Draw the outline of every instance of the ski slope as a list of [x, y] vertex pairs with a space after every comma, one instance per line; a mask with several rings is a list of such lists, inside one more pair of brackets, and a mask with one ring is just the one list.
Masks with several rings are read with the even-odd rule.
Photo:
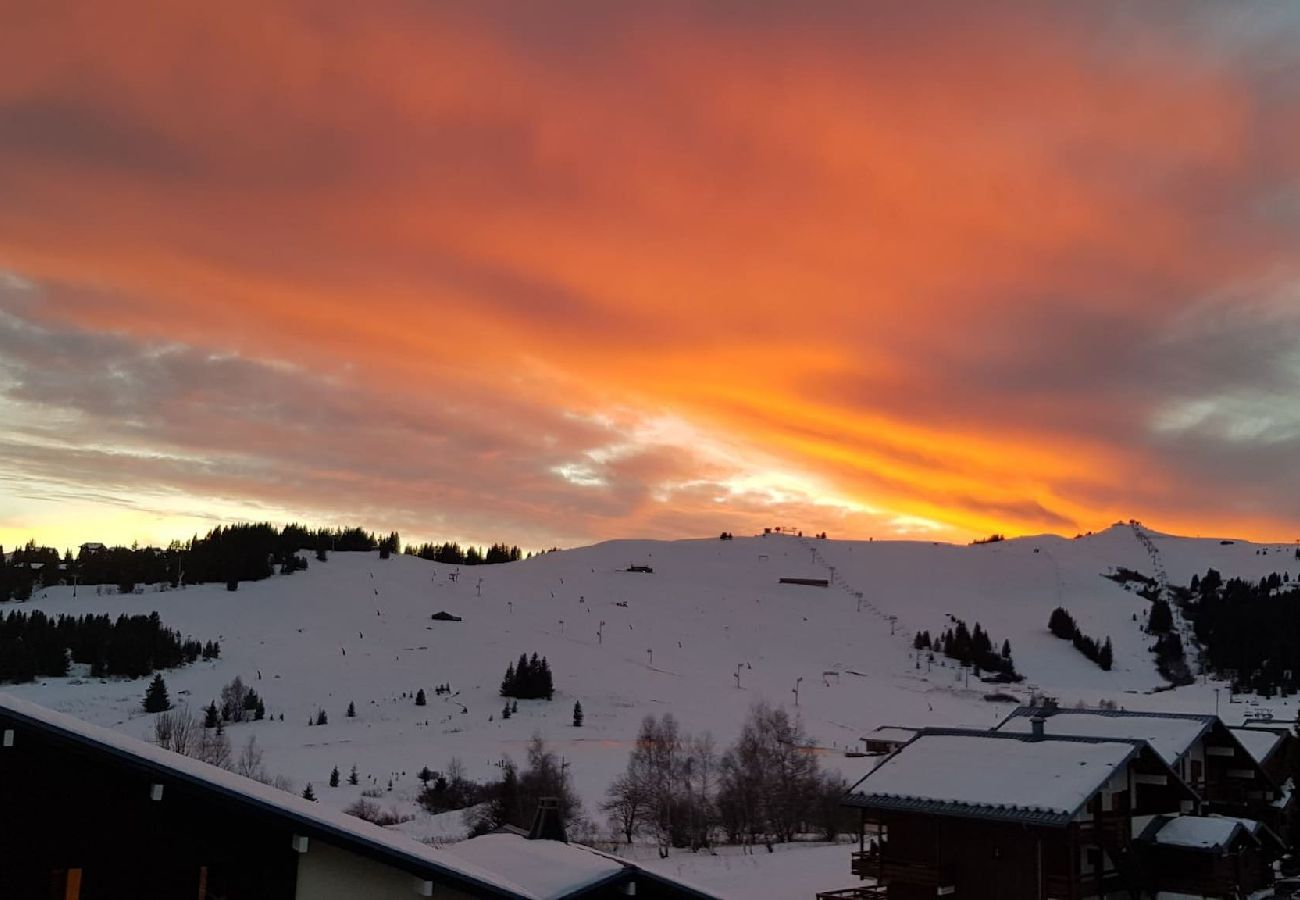
[[[500, 566], [451, 567], [400, 555], [381, 561], [376, 553], [338, 553], [302, 572], [241, 585], [233, 594], [218, 584], [134, 595], [96, 594], [95, 589], [48, 588], [24, 606], [52, 613], [159, 611], [167, 626], [222, 645], [222, 658], [165, 673], [173, 701], [187, 701], [197, 714], [237, 674], [263, 695], [272, 720], [229, 727], [234, 751], [255, 734], [269, 771], [312, 786], [323, 805], [345, 807], [366, 787], [380, 787], [377, 803], [413, 813], [419, 768], [442, 769], [455, 756], [473, 777], [490, 778], [503, 755], [522, 761], [527, 740], [537, 732], [564, 758], [592, 819], [607, 785], [622, 770], [642, 716], [672, 712], [688, 732], [710, 731], [722, 750], [734, 739], [750, 705], [759, 700], [795, 707], [822, 749], [822, 761], [855, 779], [872, 761], [843, 755], [877, 725], [993, 725], [1010, 707], [983, 699], [997, 689], [1025, 698], [1036, 689], [1070, 704], [1110, 699], [1126, 707], [1214, 711], [1216, 684], [1202, 683], [1163, 693], [1141, 630], [1148, 602], [1102, 576], [1118, 565], [1150, 573], [1149, 554], [1127, 525], [1077, 539], [1042, 536], [974, 546], [913, 542], [823, 541], [784, 535], [670, 542], [613, 541]], [[139, 708], [146, 682], [68, 678], [4, 688], [21, 697], [148, 739], [154, 719]], [[910, 644], [916, 630], [943, 631], [952, 616], [983, 625], [997, 643], [1009, 638], [1023, 685], [990, 687], [950, 666], [917, 664]], [[1300, 572], [1293, 547], [1170, 537], [1150, 532], [1173, 584], [1184, 584], [1211, 565], [1226, 576], [1261, 577], [1273, 571]], [[498, 689], [506, 667], [525, 651], [549, 658], [558, 692], [553, 701], [519, 701], [519, 714], [503, 722]], [[1049, 612], [1064, 605], [1087, 634], [1113, 640], [1115, 667], [1105, 673], [1046, 630]], [[421, 816], [401, 828], [423, 839], [455, 838], [461, 826], [457, 815]], [[326, 784], [332, 766], [345, 775], [356, 765], [362, 784], [331, 789]], [[834, 579], [829, 588], [778, 584], [781, 577]], [[823, 890], [847, 884], [848, 853], [840, 870], [828, 872]], [[1228, 705], [1225, 690], [1221, 712], [1234, 724], [1246, 705]], [[584, 707], [585, 725], [572, 727], [573, 701]], [[308, 719], [323, 707], [330, 724], [308, 727]], [[440, 609], [462, 617], [462, 623], [430, 620]], [[1281, 702], [1269, 702], [1278, 718], [1294, 716]], [[428, 706], [416, 707], [410, 695], [423, 687]], [[449, 698], [432, 693], [443, 681], [452, 685]], [[653, 567], [652, 574], [626, 571], [631, 565]], [[349, 701], [356, 704], [357, 718], [344, 717]]]

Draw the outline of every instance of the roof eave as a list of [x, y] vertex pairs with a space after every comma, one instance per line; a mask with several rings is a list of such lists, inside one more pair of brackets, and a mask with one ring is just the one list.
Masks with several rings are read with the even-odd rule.
[[306, 815], [290, 808], [278, 806], [264, 799], [235, 791], [190, 772], [130, 753], [123, 749], [11, 708], [0, 708], [0, 717], [7, 717], [57, 739], [89, 751], [106, 755], [143, 774], [169, 779], [182, 783], [237, 806], [244, 806], [285, 821], [302, 830], [307, 838], [316, 837], [377, 861], [384, 862], [415, 877], [440, 881], [452, 887], [468, 888], [486, 896], [511, 900], [531, 900], [526, 896], [433, 862]]

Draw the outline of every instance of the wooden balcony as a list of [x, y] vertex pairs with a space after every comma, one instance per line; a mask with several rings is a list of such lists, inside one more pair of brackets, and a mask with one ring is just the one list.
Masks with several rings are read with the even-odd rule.
[[1132, 826], [1130, 818], [1126, 815], [1105, 815], [1100, 818], [1081, 823], [1079, 831], [1080, 839], [1086, 843], [1093, 843], [1106, 848], [1118, 848], [1130, 843]]
[[890, 858], [887, 851], [883, 860], [876, 854], [856, 850], [851, 856], [851, 871], [856, 877], [876, 879], [882, 886], [897, 880], [908, 884], [935, 887], [952, 883], [952, 874], [949, 867], [903, 861]]
[[878, 865], [875, 871], [880, 882], [886, 885], [896, 881], [908, 884], [935, 888], [952, 883], [953, 878], [947, 867], [896, 861], [892, 861], [887, 858], [883, 863]]
[[874, 885], [869, 886], [862, 886], [826, 892], [819, 892], [816, 896], [816, 900], [887, 900], [886, 888]]
[[1061, 876], [1048, 874], [1044, 878], [1043, 884], [1046, 896], [1056, 898], [1066, 898], [1077, 896], [1078, 884], [1067, 876]]

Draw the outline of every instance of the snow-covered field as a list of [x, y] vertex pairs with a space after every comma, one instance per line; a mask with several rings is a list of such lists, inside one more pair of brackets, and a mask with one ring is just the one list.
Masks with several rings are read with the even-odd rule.
[[[338, 553], [300, 573], [242, 585], [234, 594], [217, 585], [135, 595], [98, 595], [93, 587], [46, 589], [26, 606], [51, 612], [160, 612], [166, 625], [203, 640], [220, 639], [222, 658], [165, 673], [173, 701], [188, 701], [196, 713], [238, 674], [264, 697], [272, 720], [229, 727], [235, 750], [254, 733], [271, 772], [312, 784], [321, 803], [342, 808], [368, 786], [383, 790], [377, 802], [413, 813], [419, 768], [440, 769], [457, 756], [472, 777], [488, 778], [505, 754], [520, 760], [535, 731], [563, 756], [590, 817], [597, 818], [604, 789], [623, 767], [642, 716], [672, 712], [688, 732], [710, 731], [723, 749], [734, 739], [750, 704], [760, 699], [795, 706], [823, 749], [822, 762], [852, 778], [865, 774], [871, 761], [842, 755], [879, 724], [992, 726], [1011, 707], [983, 699], [990, 690], [1006, 690], [1024, 699], [1035, 688], [1070, 704], [1108, 699], [1130, 708], [1214, 711], [1216, 699], [1212, 682], [1150, 695], [1160, 682], [1138, 625], [1149, 603], [1100, 575], [1119, 565], [1152, 574], [1149, 553], [1127, 526], [1083, 538], [1034, 537], [970, 547], [924, 542], [840, 542], [783, 536], [669, 542], [615, 541], [502, 566], [454, 568], [403, 556]], [[769, 854], [672, 857], [662, 865], [721, 892], [750, 897], [798, 897], [850, 884], [848, 848], [820, 847]], [[950, 614], [984, 626], [998, 644], [1007, 637], [1025, 684], [998, 689], [960, 676], [956, 668], [917, 666], [910, 645], [916, 630], [942, 631]], [[153, 720], [139, 708], [146, 682], [55, 679], [5, 688], [6, 692], [148, 739]], [[1153, 536], [1172, 583], [1183, 584], [1212, 565], [1226, 576], [1300, 571], [1293, 547]], [[505, 667], [525, 651], [548, 657], [559, 693], [553, 701], [519, 701], [519, 714], [504, 722], [497, 693]], [[1065, 605], [1085, 633], [1114, 641], [1115, 670], [1105, 673], [1045, 629], [1049, 612]], [[401, 828], [421, 839], [453, 839], [460, 829], [459, 816], [418, 817]], [[354, 764], [362, 775], [360, 787], [325, 785], [332, 766], [346, 775]], [[830, 578], [831, 588], [779, 585], [779, 577]], [[1225, 690], [1220, 711], [1235, 724], [1248, 706], [1228, 703]], [[585, 725], [572, 727], [573, 700], [583, 703]], [[440, 609], [464, 617], [460, 623], [432, 621]], [[318, 708], [328, 711], [329, 725], [307, 726]], [[1284, 703], [1268, 703], [1278, 718], [1295, 716]], [[417, 707], [409, 697], [423, 687], [429, 706]], [[452, 685], [449, 698], [432, 692], [443, 681]], [[653, 573], [626, 572], [629, 565], [652, 566]], [[349, 701], [356, 704], [357, 718], [344, 717]], [[778, 869], [799, 884], [776, 881]]]

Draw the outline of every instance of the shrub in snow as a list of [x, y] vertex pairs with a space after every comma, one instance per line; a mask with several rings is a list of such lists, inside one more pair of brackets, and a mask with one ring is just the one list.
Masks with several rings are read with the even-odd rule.
[[379, 805], [363, 798], [344, 808], [344, 812], [368, 822], [384, 827], [400, 824], [411, 820], [412, 816], [400, 814], [394, 807], [386, 811], [381, 809]]

